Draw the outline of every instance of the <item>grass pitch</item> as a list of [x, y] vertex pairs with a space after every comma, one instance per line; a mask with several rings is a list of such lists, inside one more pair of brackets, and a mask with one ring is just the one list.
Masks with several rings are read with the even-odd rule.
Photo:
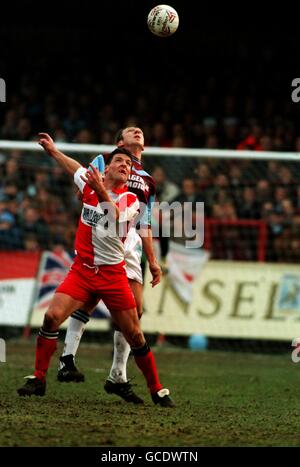
[[300, 366], [291, 362], [290, 349], [283, 355], [263, 355], [217, 351], [196, 352], [175, 348], [154, 349], [162, 383], [171, 389], [171, 394], [178, 407], [174, 409], [159, 408], [152, 403], [143, 378], [130, 356], [127, 375], [134, 377], [135, 391], [146, 401], [144, 406], [128, 404], [116, 396], [106, 394], [103, 388], [111, 363], [111, 346], [81, 344], [76, 362], [87, 378], [85, 383], [59, 383], [56, 379], [58, 357], [62, 343], [54, 356], [48, 373], [46, 397], [20, 398], [15, 391], [23, 382], [23, 377], [32, 373], [34, 360], [34, 344], [7, 342], [7, 363], [0, 363], [1, 386], [0, 415], [0, 446], [135, 446], [178, 447], [213, 446], [300, 446], [299, 423], [300, 400], [299, 395]]

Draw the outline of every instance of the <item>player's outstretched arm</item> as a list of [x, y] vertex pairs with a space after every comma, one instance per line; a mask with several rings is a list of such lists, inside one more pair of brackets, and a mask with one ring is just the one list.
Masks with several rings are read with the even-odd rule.
[[81, 167], [81, 164], [75, 160], [67, 156], [61, 152], [57, 149], [53, 140], [47, 133], [38, 133], [39, 138], [38, 142], [51, 157], [55, 159], [58, 164], [68, 173], [73, 176], [76, 171]]

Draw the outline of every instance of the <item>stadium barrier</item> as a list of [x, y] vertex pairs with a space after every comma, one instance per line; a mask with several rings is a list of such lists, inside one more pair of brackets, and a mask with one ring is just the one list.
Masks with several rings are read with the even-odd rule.
[[[178, 252], [178, 245], [174, 258], [168, 259], [168, 265], [161, 283], [153, 290], [150, 284], [150, 273], [147, 269], [145, 280], [143, 328], [145, 332], [187, 336], [198, 332], [214, 337], [291, 340], [295, 337], [295, 327], [298, 323], [300, 315], [300, 266], [288, 264], [264, 264], [245, 262], [208, 261], [209, 257], [203, 251], [201, 255], [187, 254], [184, 261], [184, 248]], [[40, 327], [42, 323], [44, 314], [55, 289], [69, 269], [45, 268], [45, 257], [41, 260], [39, 255], [29, 256], [28, 253], [14, 253], [0, 253], [0, 259], [5, 266], [1, 269], [0, 286], [1, 293], [0, 310], [0, 325]], [[101, 316], [98, 312], [89, 323], [89, 330], [109, 330], [109, 314], [104, 311]], [[48, 259], [51, 254], [51, 261], [58, 260], [52, 252], [44, 252]], [[41, 265], [37, 274], [39, 260]], [[170, 256], [175, 252], [171, 249]]]
[[1, 266], [0, 271], [0, 326], [18, 326], [22, 327], [27, 325], [28, 321], [28, 317], [33, 305], [36, 282], [36, 276], [38, 269], [40, 258], [40, 253], [18, 252], [4, 252], [0, 251], [0, 262]]

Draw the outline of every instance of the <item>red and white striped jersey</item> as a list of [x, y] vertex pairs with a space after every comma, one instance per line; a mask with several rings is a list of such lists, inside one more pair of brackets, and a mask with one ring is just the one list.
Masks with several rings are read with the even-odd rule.
[[108, 191], [109, 196], [115, 202], [119, 209], [120, 213], [118, 221], [114, 221], [110, 215], [111, 210], [109, 205], [104, 202], [100, 203], [96, 194], [89, 185], [84, 182], [80, 176], [85, 174], [86, 169], [81, 167], [74, 173], [74, 181], [83, 195], [83, 204], [75, 241], [75, 253], [83, 262], [91, 266], [97, 266], [107, 264], [117, 264], [124, 260], [124, 243], [127, 233], [139, 211], [139, 201], [137, 197], [134, 193], [128, 191], [128, 187]]

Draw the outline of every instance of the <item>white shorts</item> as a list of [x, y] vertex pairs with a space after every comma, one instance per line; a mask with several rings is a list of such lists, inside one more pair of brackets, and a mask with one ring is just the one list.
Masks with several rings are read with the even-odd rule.
[[142, 246], [142, 242], [140, 237], [137, 233], [135, 229], [130, 229], [130, 230], [124, 244], [125, 250], [125, 258], [126, 272], [128, 279], [134, 280], [143, 285], [142, 269], [141, 268]]

